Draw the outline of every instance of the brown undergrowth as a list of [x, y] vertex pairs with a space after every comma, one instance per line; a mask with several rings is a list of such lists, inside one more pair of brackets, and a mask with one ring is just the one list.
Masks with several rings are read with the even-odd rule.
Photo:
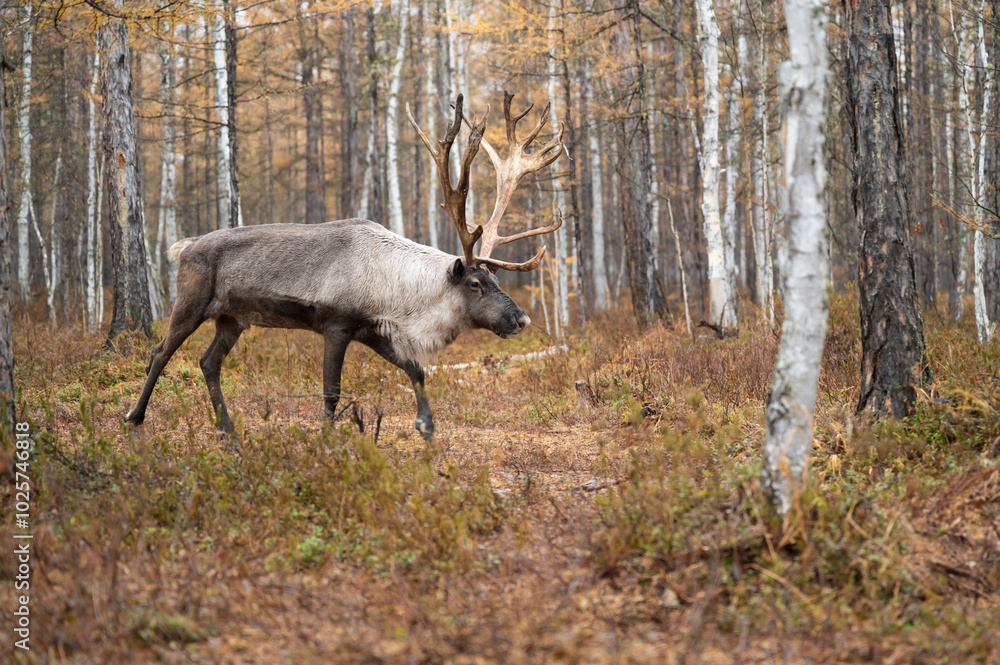
[[[117, 353], [102, 351], [102, 338], [24, 321], [15, 339], [22, 410], [40, 430], [30, 468], [33, 486], [32, 652], [11, 652], [11, 631], [0, 631], [0, 649], [16, 662], [660, 663], [881, 662], [1000, 662], [1000, 469], [989, 448], [1000, 433], [1000, 350], [995, 342], [979, 346], [969, 322], [951, 328], [929, 319], [926, 339], [936, 381], [923, 390], [916, 414], [900, 423], [872, 423], [853, 418], [859, 351], [854, 299], [834, 298], [816, 419], [817, 433], [810, 485], [783, 521], [773, 513], [758, 483], [763, 411], [779, 337], [765, 326], [750, 326], [734, 338], [689, 337], [677, 326], [637, 331], [622, 312], [599, 317], [562, 352], [526, 358], [555, 344], [536, 326], [514, 341], [467, 334], [443, 355], [427, 383], [439, 435], [427, 445], [412, 431], [413, 398], [404, 376], [364, 349], [351, 349], [344, 375], [345, 415], [324, 431], [321, 415], [321, 339], [305, 333], [251, 329], [224, 364], [222, 382], [240, 437], [235, 446], [217, 437], [198, 359], [212, 337], [210, 325], [196, 333], [167, 366], [142, 428], [131, 432], [120, 424], [141, 386], [148, 342], [125, 339]], [[0, 454], [3, 513], [0, 541], [14, 542], [9, 442]], [[0, 554], [0, 623], [11, 624], [14, 592], [11, 547]]]

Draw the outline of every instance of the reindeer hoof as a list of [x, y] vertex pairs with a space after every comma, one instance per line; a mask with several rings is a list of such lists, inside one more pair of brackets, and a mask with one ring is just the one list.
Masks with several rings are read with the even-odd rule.
[[433, 437], [434, 431], [434, 425], [430, 418], [418, 417], [415, 421], [415, 428], [421, 435], [424, 440], [429, 441]]
[[131, 412], [124, 418], [123, 422], [138, 427], [143, 424], [144, 420], [144, 413]]

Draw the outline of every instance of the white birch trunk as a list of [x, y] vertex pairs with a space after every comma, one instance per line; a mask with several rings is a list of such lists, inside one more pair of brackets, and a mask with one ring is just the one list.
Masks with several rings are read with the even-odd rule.
[[[557, 315], [558, 323], [557, 330], [569, 325], [569, 291], [568, 258], [570, 254], [567, 225], [563, 224], [555, 233], [555, 254], [553, 262], [556, 272], [556, 291], [558, 299]], [[555, 126], [560, 121], [557, 104], [556, 91], [557, 72], [555, 43], [555, 2], [549, 5], [548, 24], [549, 52], [548, 87], [548, 95], [551, 106], [551, 116]], [[565, 208], [565, 192], [557, 178], [552, 180], [554, 191], [553, 206], [553, 220], [558, 210], [560, 215]], [[561, 160], [556, 159], [551, 170], [558, 174]]]
[[[435, 119], [437, 114], [436, 94], [434, 80], [434, 39], [433, 34], [429, 29], [424, 39], [424, 46], [426, 61], [425, 93], [427, 113], [428, 136], [436, 139]], [[427, 204], [428, 233], [430, 246], [439, 250], [439, 241], [438, 237], [439, 223], [438, 192], [439, 186], [436, 175], [436, 165], [432, 159], [431, 168], [427, 171], [430, 182], [427, 192], [428, 197]]]
[[[46, 303], [49, 320], [52, 325], [57, 324], [54, 303], [54, 294], [53, 271], [50, 262], [50, 255], [48, 251], [32, 206], [30, 221], [37, 239], [42, 257], [42, 265], [44, 284], [46, 292]], [[58, 182], [62, 159], [62, 152], [60, 148], [57, 156], [54, 182]], [[55, 203], [57, 203], [53, 195], [52, 220], [53, 225], [50, 230], [50, 236], [54, 237]]]
[[[472, 57], [471, 52], [471, 37], [463, 36], [455, 39], [465, 56], [458, 62], [459, 90], [465, 94], [468, 106], [471, 106], [472, 94], [469, 73], [469, 61]], [[476, 201], [475, 188], [473, 184], [474, 168], [470, 167], [469, 180], [469, 189], [466, 200], [466, 212], [469, 223], [475, 225], [475, 215]], [[468, 0], [458, 0], [458, 10], [464, 21], [472, 21], [472, 12]], [[464, 151], [464, 142], [461, 147]], [[456, 152], [456, 157], [460, 154]], [[455, 173], [460, 172], [456, 169]]]
[[97, 190], [97, 200], [95, 220], [95, 254], [96, 270], [95, 274], [96, 300], [96, 324], [99, 329], [103, 319], [105, 302], [103, 284], [103, 228], [101, 223], [103, 210], [103, 191], [102, 182], [105, 162], [105, 158], [102, 153], [98, 171], [98, 177], [95, 183]]
[[733, 78], [727, 94], [726, 106], [727, 112], [727, 126], [726, 203], [724, 215], [722, 219], [722, 233], [724, 245], [724, 262], [726, 274], [725, 303], [727, 314], [731, 316], [731, 325], [735, 328], [738, 324], [738, 315], [736, 247], [736, 190], [739, 171], [739, 150], [741, 135], [740, 103], [735, 72], [733, 72]]
[[677, 257], [677, 262], [680, 278], [685, 315], [686, 328], [689, 336], [693, 336], [686, 279], [686, 271], [684, 265], [679, 235], [676, 229], [671, 203], [668, 198], [667, 204], [670, 226], [674, 238]]
[[[605, 251], [604, 208], [603, 193], [602, 160], [599, 138], [592, 117], [591, 125], [588, 129], [589, 136], [590, 170], [592, 198], [592, 235], [594, 290], [593, 303], [596, 308], [605, 309], [608, 305], [608, 287]], [[594, 103], [593, 86], [588, 86], [588, 108], [592, 110], [596, 108]]]
[[97, 200], [99, 195], [100, 179], [97, 169], [97, 127], [95, 105], [99, 75], [100, 51], [95, 51], [93, 66], [93, 74], [88, 101], [88, 114], [87, 207], [86, 236], [86, 272], [85, 285], [86, 293], [85, 328], [87, 332], [94, 333], [99, 331], [101, 324], [98, 301], [103, 296], [98, 287], [98, 273], [102, 270], [97, 261], [97, 245], [100, 241], [101, 228], [97, 210]]
[[826, 300], [828, 243], [825, 228], [824, 188], [825, 177], [824, 138], [827, 82], [826, 9], [823, 0], [784, 0], [791, 59], [782, 66], [781, 77], [788, 94], [787, 102], [785, 179], [788, 190], [787, 237], [790, 247], [784, 319], [770, 402], [767, 407], [767, 432], [764, 447], [764, 480], [780, 513], [785, 514], [806, 479], [813, 433], [813, 416], [828, 315]]
[[[161, 62], [161, 102], [164, 116], [163, 121], [163, 149], [161, 171], [159, 223], [158, 227], [163, 230], [158, 236], [154, 254], [158, 263], [162, 262], [162, 253], [173, 245], [178, 240], [176, 205], [176, 130], [172, 97], [175, 78], [174, 70], [175, 54], [173, 44], [163, 43], [160, 54]], [[169, 310], [176, 298], [177, 290], [177, 261], [166, 261], [168, 283], [166, 309]]]
[[[233, 199], [230, 174], [231, 160], [229, 133], [228, 76], [226, 53], [225, 8], [220, 0], [216, 4], [211, 28], [212, 36], [212, 53], [214, 65], [214, 104], [217, 111], [219, 126], [217, 145], [216, 175], [218, 192], [219, 228], [227, 228], [230, 222]], [[208, 26], [206, 17], [206, 30]]]
[[[450, 121], [450, 105], [455, 103], [458, 92], [469, 92], [460, 90], [457, 82], [459, 76], [457, 54], [457, 35], [453, 26], [454, 20], [453, 13], [456, 9], [455, 0], [445, 0], [445, 24], [447, 32], [448, 60], [448, 73], [447, 90], [448, 98], [445, 102], [446, 117]], [[456, 174], [460, 173], [460, 157], [463, 137], [460, 131], [453, 148], [450, 153], [451, 172]]]
[[651, 162], [652, 167], [651, 180], [651, 243], [654, 269], [659, 269], [661, 244], [660, 219], [660, 192], [657, 161], [656, 139], [657, 135], [656, 114], [656, 107], [655, 70], [652, 66], [653, 58], [652, 42], [647, 42], [647, 70], [650, 74], [647, 81], [647, 97], [646, 104], [649, 111], [649, 130]]
[[46, 301], [51, 323], [54, 325], [58, 323], [55, 302], [55, 297], [61, 278], [62, 251], [60, 234], [57, 230], [57, 218], [60, 176], [62, 168], [63, 154], [62, 144], [58, 148], [53, 180], [54, 185], [50, 213], [49, 240], [49, 271], [46, 281]]
[[31, 152], [32, 136], [30, 128], [30, 119], [33, 45], [34, 29], [31, 13], [32, 9], [30, 3], [24, 3], [24, 23], [23, 50], [21, 70], [23, 79], [21, 101], [18, 120], [18, 130], [21, 149], [20, 163], [21, 179], [21, 188], [17, 219], [18, 253], [18, 283], [20, 297], [26, 301], [29, 295], [30, 265], [29, 240], [31, 222], [34, 217], [33, 204], [31, 194]]
[[992, 338], [995, 328], [995, 323], [989, 320], [985, 295], [984, 273], [985, 267], [985, 246], [983, 228], [983, 207], [980, 199], [985, 191], [985, 175], [986, 125], [990, 107], [991, 88], [993, 73], [989, 65], [985, 42], [981, 3], [974, 3], [971, 13], [977, 25], [977, 40], [975, 46], [978, 50], [978, 60], [982, 65], [984, 71], [982, 96], [983, 102], [978, 131], [979, 139], [976, 174], [973, 191], [974, 203], [974, 216], [973, 223], [975, 227], [974, 250], [974, 305], [979, 341], [983, 343]]
[[725, 327], [735, 326], [734, 314], [726, 308], [726, 271], [724, 247], [718, 201], [719, 169], [719, 79], [718, 48], [719, 30], [711, 0], [697, 0], [698, 36], [703, 64], [705, 96], [703, 118], [703, 136], [701, 141], [700, 160], [703, 181], [702, 204], [707, 251], [709, 294], [709, 320]]
[[365, 219], [371, 219], [371, 193], [373, 182], [373, 172], [372, 163], [374, 159], [375, 145], [376, 138], [375, 132], [371, 131], [368, 134], [368, 142], [366, 156], [366, 164], [363, 179], [363, 188], [362, 197], [360, 205], [359, 217]]
[[409, 0], [403, 0], [400, 6], [400, 35], [391, 76], [389, 95], [387, 105], [386, 131], [387, 145], [387, 182], [389, 198], [389, 230], [401, 236], [405, 236], [399, 177], [397, 134], [398, 102], [403, 64], [405, 55], [406, 35], [409, 11]]

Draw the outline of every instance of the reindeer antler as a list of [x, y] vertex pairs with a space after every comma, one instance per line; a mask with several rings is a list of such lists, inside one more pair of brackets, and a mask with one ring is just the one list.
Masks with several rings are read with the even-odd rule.
[[[495, 168], [497, 183], [497, 196], [494, 210], [488, 222], [483, 226], [481, 254], [475, 258], [478, 262], [498, 268], [514, 271], [529, 271], [538, 267], [546, 251], [544, 244], [532, 259], [522, 263], [511, 263], [492, 259], [491, 254], [496, 247], [523, 238], [550, 233], [562, 227], [562, 212], [552, 224], [507, 236], [500, 236], [497, 230], [501, 219], [519, 182], [525, 175], [539, 170], [553, 163], [559, 156], [563, 148], [562, 137], [565, 129], [561, 122], [558, 136], [530, 153], [525, 152], [548, 122], [551, 103], [546, 103], [538, 122], [525, 139], [517, 140], [516, 125], [533, 109], [533, 103], [517, 115], [512, 116], [510, 108], [514, 95], [504, 90], [504, 111], [508, 149], [506, 157], [501, 159], [498, 153], [485, 138], [479, 138]], [[466, 119], [472, 133], [477, 132], [476, 118], [471, 123]]]
[[490, 107], [481, 122], [476, 116], [470, 124], [470, 132], [461, 163], [460, 175], [457, 187], [452, 185], [450, 173], [450, 150], [460, 130], [463, 117], [463, 95], [459, 94], [456, 101], [454, 121], [448, 129], [444, 139], [438, 140], [441, 150], [435, 150], [427, 136], [418, 126], [411, 113], [408, 102], [405, 107], [409, 121], [437, 164], [439, 181], [444, 194], [443, 206], [455, 225], [461, 241], [467, 265], [471, 267], [475, 264], [474, 245], [484, 233], [484, 227], [478, 226], [471, 232], [466, 221], [466, 204], [469, 187], [469, 173], [473, 159], [477, 153], [485, 130]]

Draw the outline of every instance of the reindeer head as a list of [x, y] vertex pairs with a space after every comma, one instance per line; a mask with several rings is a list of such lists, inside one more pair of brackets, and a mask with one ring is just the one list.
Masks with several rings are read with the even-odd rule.
[[[505, 91], [503, 104], [508, 145], [507, 155], [503, 159], [484, 137], [489, 111], [481, 119], [477, 116], [470, 121], [463, 114], [463, 95], [459, 94], [455, 106], [454, 120], [436, 149], [414, 119], [407, 103], [406, 110], [410, 122], [435, 161], [444, 197], [443, 206], [455, 225], [463, 248], [464, 258], [456, 259], [449, 270], [449, 278], [466, 299], [470, 318], [476, 327], [487, 328], [504, 338], [516, 334], [529, 324], [530, 320], [500, 287], [494, 274], [496, 270], [531, 271], [540, 265], [546, 251], [544, 244], [532, 259], [521, 263], [506, 262], [491, 258], [493, 250], [500, 245], [528, 237], [550, 233], [558, 229], [562, 223], [561, 212], [553, 224], [505, 236], [499, 235], [498, 230], [501, 219], [520, 180], [526, 175], [548, 166], [557, 159], [562, 149], [563, 126], [556, 138], [530, 152], [526, 152], [548, 121], [550, 105], [544, 107], [538, 122], [525, 139], [517, 140], [516, 125], [532, 109], [533, 105], [512, 117], [510, 107], [514, 95]], [[497, 195], [494, 211], [485, 225], [470, 226], [466, 219], [466, 204], [469, 187], [469, 171], [480, 146], [484, 147], [494, 167], [497, 180]], [[469, 135], [461, 162], [461, 168], [457, 186], [452, 184], [450, 169], [450, 151], [464, 119], [469, 128]], [[482, 238], [480, 255], [475, 254], [475, 245]]]

